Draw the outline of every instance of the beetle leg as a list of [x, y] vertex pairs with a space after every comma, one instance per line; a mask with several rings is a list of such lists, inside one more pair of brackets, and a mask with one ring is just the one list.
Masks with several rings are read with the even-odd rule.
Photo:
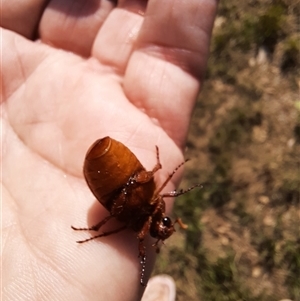
[[162, 168], [159, 157], [159, 149], [156, 145], [156, 154], [157, 162], [156, 164], [151, 171], [142, 170], [132, 177], [134, 178], [130, 179], [133, 180], [138, 183], [144, 183], [148, 182], [152, 179], [154, 175], [158, 170]]
[[77, 228], [73, 226], [71, 226], [72, 229], [78, 231], [98, 231], [107, 221], [113, 217], [115, 217], [111, 215], [109, 216], [108, 216], [101, 221], [97, 224], [92, 226], [93, 227], [87, 228]]
[[195, 185], [194, 185], [185, 190], [182, 189], [178, 191], [175, 190], [167, 193], [162, 194], [161, 196], [162, 198], [167, 197], [176, 197], [186, 193], [198, 187], [203, 188], [203, 185], [201, 184], [197, 184]]
[[141, 285], [145, 287], [147, 285], [144, 282], [145, 269], [146, 265], [146, 249], [144, 244], [144, 240], [140, 240], [139, 243], [139, 256], [137, 257], [141, 258], [140, 265], [141, 263], [141, 268], [140, 281]]
[[121, 231], [126, 229], [127, 227], [127, 225], [125, 225], [121, 227], [111, 231], [104, 232], [100, 234], [89, 238], [84, 240], [78, 241], [75, 242], [79, 243], [83, 243], [93, 240], [97, 238], [106, 236], [117, 233]]
[[150, 181], [153, 177], [153, 173], [154, 174], [152, 171], [148, 171], [144, 170], [137, 173], [137, 174], [132, 177], [131, 181], [133, 181], [137, 183], [146, 183]]
[[154, 246], [157, 254], [160, 252], [160, 248], [158, 244], [161, 240], [163, 244], [164, 242], [160, 239], [158, 239], [153, 245], [152, 243], [153, 248]]
[[152, 170], [153, 175], [156, 171], [157, 171], [162, 168], [162, 165], [160, 161], [159, 154], [159, 150], [158, 146], [154, 146], [156, 147], [156, 156], [157, 162], [153, 169]]
[[155, 193], [155, 195], [157, 195], [164, 189], [167, 184], [172, 178], [179, 168], [184, 165], [188, 160], [189, 162], [189, 159], [186, 159], [185, 161], [180, 164], [175, 168], [171, 174], [169, 174], [169, 175], [165, 181], [161, 186]]
[[154, 205], [155, 203], [155, 209], [152, 215], [154, 215], [161, 214], [165, 212], [165, 203], [161, 195], [157, 195], [159, 196], [155, 196], [150, 202], [151, 205]]
[[120, 195], [123, 197], [120, 197], [116, 200], [114, 201], [112, 206], [110, 212], [112, 216], [117, 216], [121, 214], [127, 202], [127, 193], [126, 188], [125, 186], [122, 190], [122, 194]]
[[141, 258], [141, 262], [140, 260], [141, 266], [141, 270], [140, 281], [141, 285], [145, 287], [146, 285], [144, 282], [145, 271], [146, 263], [146, 248], [144, 242], [145, 237], [146, 235], [149, 231], [152, 220], [152, 219], [151, 215], [145, 223], [144, 223], [143, 227], [139, 233], [138, 234], [137, 238], [139, 242], [138, 246], [139, 250], [139, 254], [138, 257]]

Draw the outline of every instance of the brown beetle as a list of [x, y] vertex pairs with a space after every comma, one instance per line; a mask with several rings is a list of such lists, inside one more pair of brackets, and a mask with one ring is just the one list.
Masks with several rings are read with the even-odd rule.
[[141, 260], [142, 269], [140, 282], [145, 287], [144, 276], [146, 261], [146, 249], [144, 243], [144, 239], [148, 233], [157, 240], [154, 245], [158, 253], [159, 249], [158, 243], [165, 240], [172, 235], [175, 230], [174, 225], [177, 222], [181, 228], [186, 229], [186, 225], [182, 223], [181, 219], [176, 219], [173, 224], [171, 219], [165, 215], [165, 206], [164, 197], [176, 197], [202, 185], [196, 185], [186, 190], [174, 191], [167, 193], [160, 194], [175, 173], [186, 161], [182, 163], [170, 174], [162, 185], [157, 189], [154, 180], [154, 176], [155, 172], [162, 168], [159, 158], [159, 150], [156, 146], [157, 162], [152, 171], [146, 171], [134, 154], [123, 144], [109, 137], [105, 137], [96, 141], [87, 152], [84, 164], [84, 176], [89, 187], [95, 196], [111, 214], [90, 228], [76, 228], [72, 226], [73, 230], [90, 230], [97, 231], [107, 222], [114, 217], [119, 221], [125, 223], [121, 227], [89, 238], [78, 242], [83, 243], [99, 237], [107, 236], [121, 231], [127, 228], [130, 228], [137, 233], [139, 256]]

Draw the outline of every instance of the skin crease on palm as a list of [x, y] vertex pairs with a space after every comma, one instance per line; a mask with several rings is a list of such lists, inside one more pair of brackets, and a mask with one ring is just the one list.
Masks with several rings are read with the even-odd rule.
[[[133, 151], [148, 171], [156, 164], [155, 145], [159, 146], [163, 169], [157, 173], [156, 180], [159, 184], [183, 159], [182, 153], [194, 104], [199, 91], [208, 55], [210, 37], [218, 1], [210, 0], [132, 0], [128, 1], [86, 0], [45, 1], [37, 0], [3, 0], [1, 8], [2, 64], [1, 70], [2, 166], [2, 300], [124, 300], [139, 300], [143, 292], [139, 282], [140, 272], [136, 234], [129, 230], [80, 245], [75, 241], [89, 237], [92, 233], [73, 231], [70, 226], [87, 227], [109, 214], [90, 192], [83, 178], [82, 167], [85, 154], [89, 146], [97, 139], [108, 135], [122, 142]], [[149, 239], [148, 244], [147, 279], [150, 274], [154, 259], [154, 252]], [[164, 191], [172, 191], [181, 179], [181, 169]], [[106, 229], [118, 226], [116, 222], [111, 222]], [[169, 212], [173, 200], [166, 199]]]

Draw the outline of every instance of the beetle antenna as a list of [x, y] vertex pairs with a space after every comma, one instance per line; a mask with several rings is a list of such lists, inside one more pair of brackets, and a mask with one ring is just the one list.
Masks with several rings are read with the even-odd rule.
[[174, 226], [176, 222], [177, 223], [178, 223], [180, 227], [180, 228], [184, 229], [184, 230], [188, 228], [188, 225], [183, 223], [181, 219], [182, 218], [177, 218], [174, 222]]

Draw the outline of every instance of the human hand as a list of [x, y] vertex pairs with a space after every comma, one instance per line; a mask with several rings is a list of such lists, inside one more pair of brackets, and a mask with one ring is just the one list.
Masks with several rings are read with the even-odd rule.
[[[112, 1], [60, 0], [53, 1], [11, 0], [2, 3], [2, 48], [1, 89], [2, 135], [2, 194], [3, 198], [2, 225], [3, 300], [138, 300], [144, 290], [139, 284], [140, 270], [136, 237], [130, 230], [81, 245], [76, 244], [76, 240], [87, 238], [90, 233], [78, 233], [71, 230], [70, 225], [84, 227], [96, 223], [108, 213], [89, 191], [82, 174], [83, 159], [88, 148], [96, 139], [109, 136], [122, 142], [133, 151], [148, 171], [156, 162], [155, 145], [159, 146], [163, 169], [158, 175], [157, 181], [161, 182], [182, 160], [182, 154], [191, 114], [200, 86], [207, 59], [209, 40], [217, 3], [212, 0], [177, 0], [121, 1], [115, 6]], [[147, 263], [148, 273], [153, 262], [154, 252], [150, 250]], [[172, 191], [180, 177], [180, 170], [168, 188]], [[39, 39], [32, 40], [38, 32]]]

